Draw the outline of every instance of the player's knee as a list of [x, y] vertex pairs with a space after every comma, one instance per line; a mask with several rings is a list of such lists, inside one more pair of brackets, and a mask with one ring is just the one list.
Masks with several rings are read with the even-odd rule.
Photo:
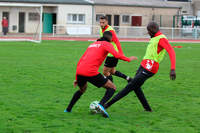
[[111, 71], [109, 68], [105, 67], [103, 69], [103, 73], [105, 76], [109, 76], [110, 75], [110, 71]]
[[104, 76], [107, 76], [105, 77], [110, 76], [110, 73], [107, 71], [103, 71]]
[[114, 68], [111, 70], [111, 74], [114, 75], [116, 71]]
[[113, 88], [115, 91], [116, 89], [115, 83], [114, 85], [109, 79], [106, 84], [105, 83], [104, 88]]
[[84, 89], [80, 89], [81, 92], [84, 93], [85, 93], [86, 89], [85, 87]]
[[112, 83], [109, 88], [111, 88], [115, 90], [116, 90], [116, 85]]
[[87, 88], [87, 86], [84, 86], [80, 88], [80, 90], [82, 93], [86, 93], [85, 92]]

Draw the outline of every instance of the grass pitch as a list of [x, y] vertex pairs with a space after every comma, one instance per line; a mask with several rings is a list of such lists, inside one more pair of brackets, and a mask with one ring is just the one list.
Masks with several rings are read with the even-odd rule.
[[[102, 88], [96, 88], [89, 84], [87, 91], [78, 102], [73, 109], [72, 113], [65, 113], [63, 112], [77, 88], [73, 88], [73, 82], [75, 77], [76, 65], [79, 59], [91, 42], [78, 42], [56, 41], [43, 41], [42, 45], [28, 42], [1, 42], [0, 45], [0, 133], [95, 133], [172, 133], [200, 133], [200, 120], [199, 116], [200, 112], [200, 72], [199, 68], [200, 64], [200, 44], [187, 44], [173, 43], [173, 45], [182, 45], [184, 48], [175, 49], [177, 57], [177, 77], [176, 81], [169, 81], [170, 62], [167, 55], [161, 64], [159, 72], [153, 77], [148, 80], [142, 87], [147, 98], [154, 111], [153, 113], [144, 112], [142, 107], [134, 93], [130, 94], [107, 110], [110, 115], [111, 119], [106, 119], [99, 115], [91, 115], [89, 111], [89, 105], [92, 101], [99, 100], [104, 94], [105, 90]], [[133, 76], [138, 68], [146, 49], [146, 43], [139, 43], [132, 42], [128, 43], [122, 43], [122, 48], [126, 56], [138, 56], [140, 60], [129, 63], [122, 61], [119, 62], [117, 69], [128, 75]], [[115, 76], [114, 81], [117, 87], [117, 92], [126, 86], [127, 82]], [[102, 72], [102, 66], [99, 71]]]

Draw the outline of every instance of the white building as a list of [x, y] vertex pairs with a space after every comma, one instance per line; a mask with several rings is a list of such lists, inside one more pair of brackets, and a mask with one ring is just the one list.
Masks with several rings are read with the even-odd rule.
[[[0, 20], [1, 22], [3, 16], [7, 17], [9, 21], [9, 32], [14, 33], [34, 33], [37, 28], [39, 24], [39, 13], [38, 9], [35, 8], [37, 7], [26, 7], [22, 5], [26, 4], [30, 4], [35, 5], [39, 4], [43, 6], [43, 32], [46, 33], [52, 33], [53, 28], [53, 24], [61, 25], [66, 24], [70, 25], [75, 24], [88, 25], [92, 25], [92, 5], [90, 1], [84, 0], [54, 0], [9, 0], [9, 2], [6, 0], [1, 0], [0, 4]], [[20, 5], [20, 4], [23, 6], [19, 7], [9, 6], [9, 4], [13, 4]], [[3, 4], [8, 4], [8, 6], [1, 6]], [[0, 25], [0, 30], [2, 30], [2, 28]]]

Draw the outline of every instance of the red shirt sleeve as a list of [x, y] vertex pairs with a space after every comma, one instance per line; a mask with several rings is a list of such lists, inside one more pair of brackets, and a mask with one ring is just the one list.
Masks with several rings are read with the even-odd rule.
[[130, 62], [130, 59], [122, 54], [123, 53], [120, 53], [116, 51], [111, 43], [105, 42], [105, 44], [103, 45], [106, 51], [108, 51], [108, 53], [111, 53], [114, 57], [119, 59], [122, 60]]
[[119, 39], [118, 39], [116, 34], [114, 30], [110, 30], [110, 31], [112, 34], [112, 40], [116, 45], [119, 51], [119, 53], [123, 54], [123, 53], [120, 42], [119, 43]]
[[174, 50], [170, 44], [169, 43], [167, 39], [166, 38], [162, 38], [162, 40], [161, 38], [158, 44], [158, 53], [163, 49], [165, 49], [168, 53], [170, 58], [171, 64], [171, 69], [174, 69], [175, 71], [176, 65], [176, 55]]

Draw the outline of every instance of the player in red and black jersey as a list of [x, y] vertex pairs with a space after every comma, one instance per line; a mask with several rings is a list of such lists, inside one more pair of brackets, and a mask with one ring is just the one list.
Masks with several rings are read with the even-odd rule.
[[71, 101], [65, 111], [66, 112], [71, 112], [72, 108], [74, 105], [86, 90], [87, 86], [87, 82], [89, 82], [97, 87], [102, 87], [106, 88], [106, 92], [102, 99], [100, 101], [98, 108], [102, 113], [103, 111], [104, 115], [108, 117], [108, 115], [103, 106], [113, 95], [116, 89], [116, 86], [109, 80], [97, 71], [105, 59], [108, 53], [112, 53], [114, 57], [129, 62], [138, 58], [133, 56], [132, 56], [128, 58], [122, 54], [118, 53], [111, 44], [112, 36], [111, 32], [108, 31], [103, 34], [103, 37], [99, 39], [95, 42], [90, 45], [89, 46], [83, 55], [80, 59], [77, 65], [76, 74], [76, 79], [74, 82], [74, 86], [79, 86], [79, 90], [75, 92], [74, 96], [72, 97]]

